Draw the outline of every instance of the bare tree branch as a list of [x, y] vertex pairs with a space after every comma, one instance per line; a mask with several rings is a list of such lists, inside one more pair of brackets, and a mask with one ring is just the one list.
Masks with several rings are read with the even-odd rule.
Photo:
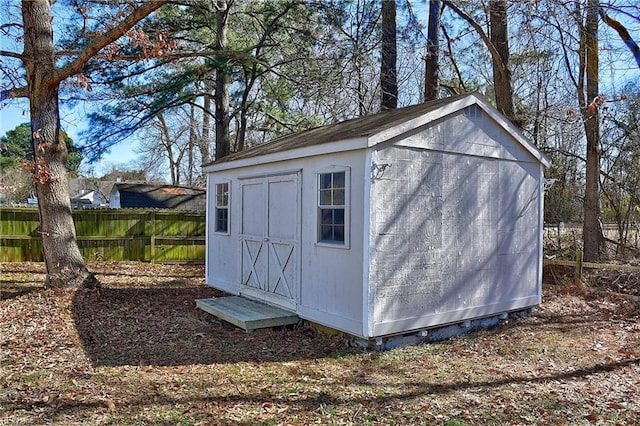
[[622, 40], [629, 49], [633, 55], [638, 66], [640, 69], [640, 48], [637, 43], [633, 40], [626, 27], [618, 21], [612, 18], [605, 12], [604, 8], [601, 7], [599, 10], [601, 18], [602, 18], [604, 23], [616, 31]]
[[494, 61], [499, 65], [498, 68], [500, 74], [504, 76], [506, 64], [504, 64], [496, 48], [480, 25], [469, 15], [461, 9], [452, 1], [448, 0], [444, 0], [443, 4], [452, 10], [471, 25], [476, 31], [487, 47]]
[[0, 102], [10, 99], [17, 98], [24, 98], [28, 97], [28, 92], [26, 87], [21, 87], [19, 88], [10, 89], [2, 90], [0, 92]]
[[23, 55], [15, 52], [10, 51], [0, 50], [0, 56], [2, 56], [14, 58], [22, 60], [23, 59]]
[[[267, 67], [269, 64], [256, 58], [250, 53], [242, 50], [205, 50], [207, 51], [177, 52], [173, 52], [160, 56], [159, 59], [170, 61], [180, 59], [223, 56], [232, 60], [240, 62], [254, 62]], [[117, 54], [108, 56], [110, 61], [137, 61], [143, 59], [140, 55], [119, 55]], [[83, 54], [83, 51], [69, 50], [55, 52], [57, 57], [68, 56], [74, 56]], [[94, 57], [102, 57], [103, 55], [98, 54]]]

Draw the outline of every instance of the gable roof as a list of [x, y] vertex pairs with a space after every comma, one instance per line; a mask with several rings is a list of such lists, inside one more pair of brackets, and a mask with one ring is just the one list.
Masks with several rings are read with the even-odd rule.
[[123, 208], [164, 208], [188, 210], [200, 210], [204, 211], [206, 208], [206, 191], [202, 189], [167, 185], [156, 185], [140, 183], [115, 183], [111, 192], [112, 194], [117, 190], [120, 195], [120, 206]]
[[72, 205], [97, 206], [98, 206], [106, 202], [105, 198], [96, 190], [90, 190], [71, 198], [70, 199]]
[[[203, 166], [206, 171], [228, 168], [223, 164], [245, 160], [260, 156], [274, 156], [274, 161], [283, 159], [288, 151], [310, 148], [334, 142], [349, 142], [339, 150], [344, 150], [371, 147], [472, 105], [477, 105], [491, 117], [539, 161], [548, 167], [551, 163], [534, 145], [530, 143], [514, 125], [494, 108], [480, 93], [473, 92], [411, 106], [384, 111], [371, 115], [311, 129], [278, 138], [274, 140], [225, 157]], [[309, 149], [309, 156], [318, 150]], [[323, 152], [335, 152], [330, 149]]]
[[91, 191], [96, 191], [99, 196], [106, 200], [108, 200], [110, 192], [113, 187], [113, 185], [116, 181], [101, 180], [85, 177], [69, 178], [69, 190], [70, 194], [74, 194], [72, 199], [81, 197], [80, 190]]

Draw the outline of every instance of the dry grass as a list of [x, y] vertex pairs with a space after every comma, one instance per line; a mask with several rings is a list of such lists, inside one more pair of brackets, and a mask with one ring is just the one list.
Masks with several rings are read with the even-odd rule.
[[545, 285], [544, 303], [532, 316], [441, 343], [397, 349], [381, 353], [346, 348], [342, 338], [324, 336], [307, 327], [258, 331], [250, 335], [195, 309], [194, 299], [217, 294], [204, 286], [202, 266], [164, 266], [135, 263], [98, 263], [91, 265], [105, 287], [91, 292], [43, 289], [41, 264], [0, 264], [0, 424], [208, 425], [213, 424], [441, 424], [446, 425], [531, 424], [640, 424], [640, 313], [632, 301], [603, 295], [583, 297], [562, 284]]

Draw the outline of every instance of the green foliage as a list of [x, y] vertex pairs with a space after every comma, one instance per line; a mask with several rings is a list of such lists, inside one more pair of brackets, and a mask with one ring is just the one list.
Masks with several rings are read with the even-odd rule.
[[30, 123], [22, 123], [14, 129], [7, 132], [0, 140], [0, 172], [20, 166], [20, 160], [29, 161], [33, 159], [33, 150], [31, 146], [31, 136]]
[[[21, 161], [33, 161], [33, 153], [30, 123], [22, 123], [14, 129], [7, 132], [0, 140], [0, 172], [5, 172], [10, 169], [16, 168], [21, 166]], [[74, 146], [73, 141], [66, 132], [62, 131], [62, 137], [67, 147], [68, 154], [67, 159], [67, 169], [71, 175], [76, 175], [83, 158], [79, 150]]]
[[230, 105], [225, 114], [230, 123], [231, 140], [235, 140], [237, 147], [248, 146], [308, 127], [369, 113], [379, 104], [375, 73], [378, 67], [375, 57], [379, 41], [379, 5], [376, 1], [319, 3], [312, 6], [298, 0], [279, 0], [270, 2], [247, 1], [228, 2], [230, 8], [227, 13], [227, 45], [221, 52], [215, 51], [217, 10], [212, 2], [195, 2], [185, 6], [169, 5], [161, 10], [145, 29], [148, 34], [163, 32], [172, 36], [177, 46], [165, 57], [149, 57], [144, 63], [131, 61], [129, 67], [104, 61], [99, 68], [92, 69], [91, 79], [105, 81], [104, 85], [94, 84], [94, 96], [114, 100], [89, 115], [90, 126], [83, 136], [92, 141], [91, 161], [97, 159], [110, 145], [126, 138], [149, 123], [159, 113], [188, 104], [198, 104], [199, 124], [204, 121], [203, 98], [213, 99], [218, 95], [213, 88], [217, 73], [226, 73], [230, 84]]

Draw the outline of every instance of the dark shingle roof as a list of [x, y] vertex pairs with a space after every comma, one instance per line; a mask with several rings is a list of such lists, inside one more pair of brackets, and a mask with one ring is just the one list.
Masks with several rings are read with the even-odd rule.
[[469, 93], [406, 107], [384, 111], [371, 115], [311, 129], [297, 133], [281, 137], [270, 142], [253, 147], [240, 152], [229, 155], [209, 164], [216, 164], [278, 152], [315, 145], [354, 138], [369, 136], [390, 128], [411, 119], [415, 118], [446, 105], [469, 96]]
[[200, 210], [204, 211], [206, 208], [206, 191], [202, 189], [165, 185], [157, 185], [137, 183], [115, 183], [114, 187], [120, 194], [120, 204], [122, 208], [163, 208], [189, 210]]

